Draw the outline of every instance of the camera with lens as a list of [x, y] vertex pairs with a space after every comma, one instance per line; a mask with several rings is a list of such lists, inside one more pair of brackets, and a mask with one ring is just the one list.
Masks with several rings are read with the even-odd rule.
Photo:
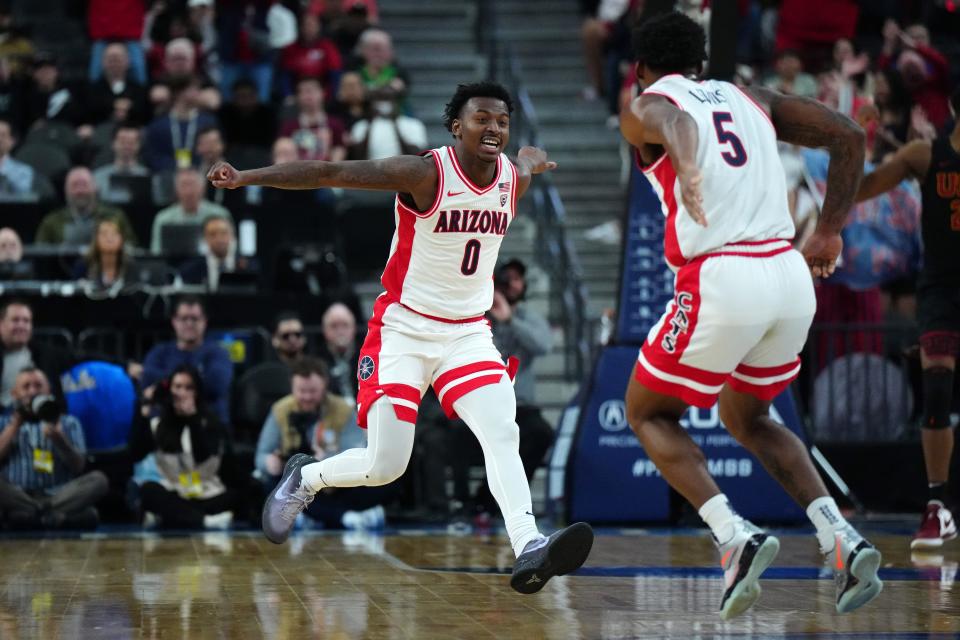
[[43, 394], [35, 396], [29, 403], [22, 404], [17, 408], [26, 422], [33, 422], [56, 423], [65, 412], [63, 404], [53, 395]]

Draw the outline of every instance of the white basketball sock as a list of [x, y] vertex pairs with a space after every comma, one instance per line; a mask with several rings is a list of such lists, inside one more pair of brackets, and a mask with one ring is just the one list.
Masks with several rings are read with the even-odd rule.
[[513, 387], [505, 378], [497, 384], [485, 386], [469, 392], [454, 403], [454, 408], [478, 439], [483, 451], [488, 485], [504, 517], [506, 527], [515, 555], [519, 556], [528, 543], [542, 536], [538, 530], [532, 510], [532, 503], [529, 486], [519, 453], [519, 429], [515, 422], [516, 404]]
[[833, 498], [825, 496], [812, 501], [806, 510], [808, 517], [816, 528], [816, 534], [820, 548], [823, 553], [829, 552], [833, 548], [835, 532], [850, 525], [840, 513], [838, 507]]
[[719, 545], [726, 544], [735, 536], [743, 520], [732, 508], [727, 497], [721, 493], [711, 498], [702, 505], [698, 511], [699, 515], [710, 528]]

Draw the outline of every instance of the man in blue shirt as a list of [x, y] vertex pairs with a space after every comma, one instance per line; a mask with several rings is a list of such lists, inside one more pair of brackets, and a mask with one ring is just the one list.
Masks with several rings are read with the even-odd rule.
[[15, 144], [12, 128], [8, 121], [0, 119], [0, 194], [19, 196], [29, 195], [33, 192], [34, 171], [32, 167], [14, 159], [9, 155]]
[[179, 365], [188, 364], [197, 368], [201, 375], [207, 404], [225, 424], [229, 424], [229, 393], [233, 375], [233, 366], [227, 352], [217, 342], [205, 342], [207, 319], [202, 300], [195, 296], [183, 296], [177, 300], [171, 320], [176, 340], [157, 344], [148, 352], [143, 364], [144, 369], [141, 381], [147, 397], [151, 396], [154, 385], [169, 374]]
[[85, 444], [82, 427], [77, 419], [69, 415], [52, 418], [41, 410], [44, 420], [34, 412], [33, 402], [36, 397], [50, 394], [49, 382], [42, 370], [29, 366], [18, 372], [12, 394], [16, 408], [0, 417], [0, 511], [4, 512], [0, 519], [14, 526], [54, 528], [66, 527], [95, 528], [98, 522], [98, 515], [94, 506], [108, 491], [108, 480], [102, 472], [94, 471], [80, 475], [85, 465]]

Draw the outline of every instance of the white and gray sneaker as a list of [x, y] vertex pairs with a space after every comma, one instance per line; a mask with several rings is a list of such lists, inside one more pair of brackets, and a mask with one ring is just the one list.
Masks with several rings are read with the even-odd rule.
[[295, 525], [298, 516], [314, 500], [314, 494], [305, 487], [301, 475], [301, 467], [317, 461], [314, 457], [300, 453], [291, 457], [286, 464], [280, 480], [272, 493], [268, 497], [262, 510], [262, 529], [267, 539], [276, 544], [280, 544], [286, 541]]
[[780, 545], [777, 538], [765, 533], [750, 522], [744, 521], [737, 527], [737, 531], [729, 541], [717, 545], [721, 555], [721, 566], [724, 572], [724, 591], [720, 608], [720, 619], [728, 620], [743, 613], [756, 602], [761, 593], [759, 578], [773, 561], [779, 550]]
[[850, 525], [835, 532], [833, 548], [824, 554], [826, 562], [833, 570], [837, 593], [836, 608], [839, 613], [848, 613], [866, 604], [882, 592], [883, 584], [877, 574], [881, 561], [881, 554], [873, 545], [866, 540]]

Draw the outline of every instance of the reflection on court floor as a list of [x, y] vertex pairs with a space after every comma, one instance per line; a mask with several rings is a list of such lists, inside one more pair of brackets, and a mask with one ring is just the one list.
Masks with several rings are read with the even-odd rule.
[[72, 538], [21, 537], [0, 539], [0, 639], [29, 638], [417, 638], [723, 638], [779, 637], [814, 638], [960, 638], [960, 543], [936, 553], [910, 554], [908, 532], [865, 531], [884, 554], [884, 593], [865, 609], [842, 617], [834, 612], [834, 581], [821, 568], [812, 535], [782, 534], [782, 551], [763, 581], [763, 594], [757, 606], [741, 618], [723, 623], [716, 614], [722, 586], [710, 538], [698, 531], [599, 531], [590, 560], [577, 574], [553, 580], [541, 593], [525, 597], [510, 590], [506, 580], [514, 559], [503, 537], [405, 531], [388, 534], [300, 534], [283, 546], [274, 546], [255, 533], [212, 533], [176, 536], [121, 532]]

